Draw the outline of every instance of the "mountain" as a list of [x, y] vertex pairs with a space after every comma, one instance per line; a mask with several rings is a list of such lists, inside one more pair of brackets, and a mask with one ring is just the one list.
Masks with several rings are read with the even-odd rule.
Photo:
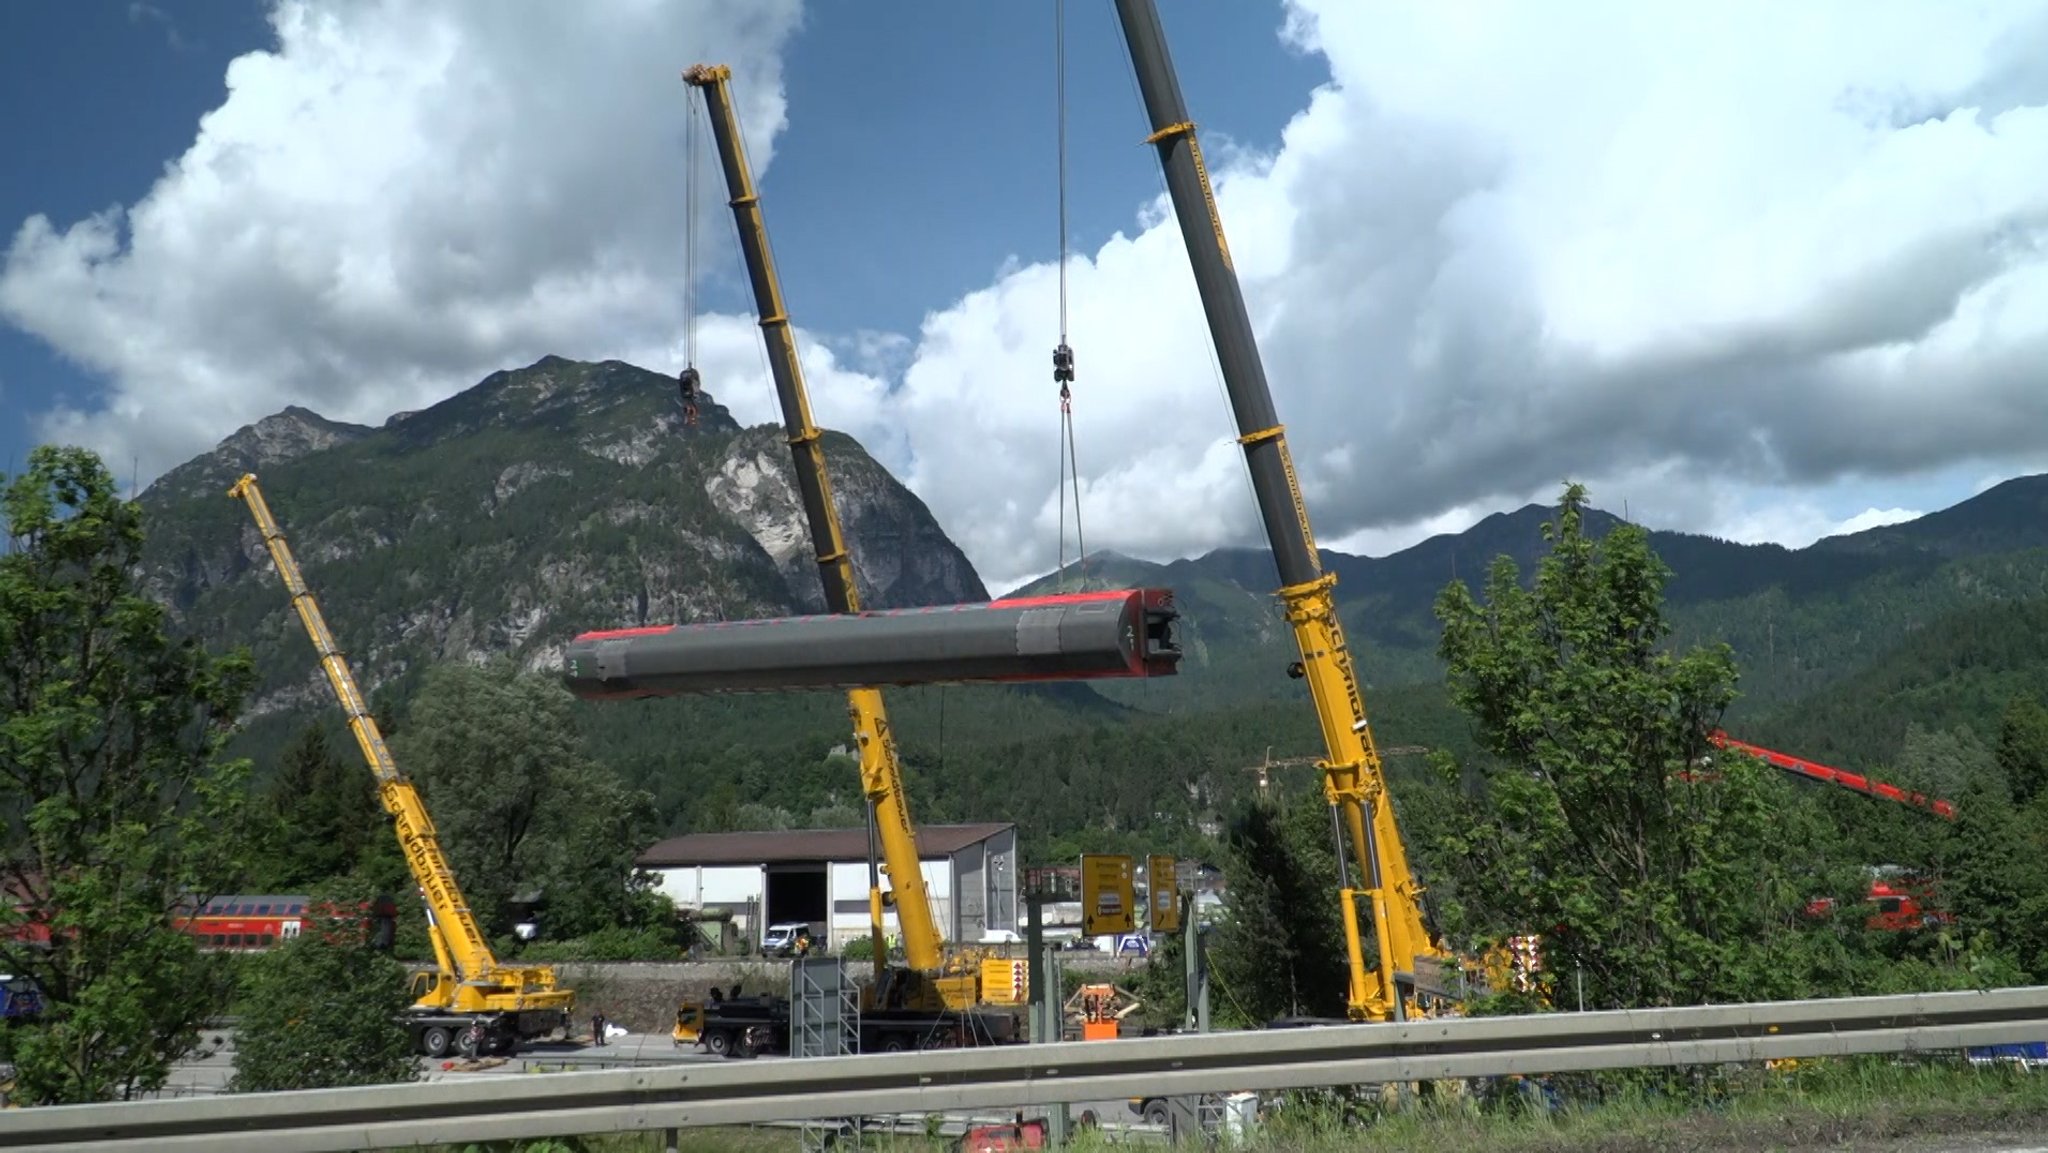
[[153, 482], [142, 495], [146, 507], [161, 507], [168, 501], [197, 498], [203, 494], [223, 493], [243, 474], [340, 445], [356, 442], [376, 432], [371, 427], [330, 420], [300, 406], [294, 405], [242, 428], [221, 442], [214, 450], [174, 468]]
[[2048, 547], [2048, 475], [2034, 475], [2007, 480], [1955, 506], [1905, 522], [1825, 539], [1814, 547], [1825, 551], [1857, 553], [1916, 550], [1947, 558], [1971, 556]]
[[1968, 729], [1987, 743], [1995, 743], [2003, 710], [2015, 695], [2048, 701], [2048, 597], [1976, 604], [1950, 611], [1891, 646], [1852, 674], [1758, 721], [1754, 739], [1818, 760], [1874, 772], [1896, 764], [1910, 726], [1934, 730]]
[[[549, 357], [373, 429], [293, 407], [243, 428], [141, 494], [149, 529], [144, 578], [182, 627], [219, 645], [248, 644], [261, 676], [242, 750], [260, 758], [309, 717], [335, 718], [334, 702], [247, 512], [224, 494], [241, 473], [254, 471], [364, 689], [403, 726], [403, 704], [427, 665], [500, 653], [549, 669], [566, 637], [590, 628], [808, 613], [824, 607], [781, 430], [743, 427], [706, 395], [697, 426], [685, 427], [671, 378], [619, 362], [585, 363]], [[1679, 642], [1729, 641], [1742, 661], [1744, 697], [1730, 726], [1815, 756], [1866, 760], [1916, 716], [1982, 718], [2011, 686], [2047, 682], [2030, 654], [1995, 647], [2024, 622], [2001, 607], [2048, 602], [2048, 477], [2012, 481], [1930, 517], [1791, 549], [1655, 531], [1651, 543], [1675, 573], [1667, 591]], [[888, 704], [920, 820], [1018, 818], [1037, 846], [1080, 829], [1137, 832], [1207, 810], [1249, 787], [1248, 764], [1313, 751], [1319, 744], [1304, 684], [1285, 675], [1294, 647], [1273, 595], [1277, 573], [1265, 549], [1228, 548], [1162, 565], [1105, 551], [1017, 592], [1164, 583], [1177, 591], [1186, 657], [1179, 677], [1139, 682], [891, 689]], [[656, 795], [671, 829], [726, 827], [745, 806], [769, 806], [793, 820], [857, 796], [857, 782], [832, 750], [847, 740], [843, 697], [818, 693], [592, 704], [577, 710], [593, 751]], [[1533, 504], [1382, 558], [1324, 552], [1383, 743], [1459, 748], [1470, 736], [1440, 689], [1433, 601], [1450, 580], [1481, 584], [1496, 556], [1511, 556], [1528, 576], [1554, 509]], [[983, 583], [925, 506], [849, 438], [828, 431], [824, 443], [865, 604], [889, 608], [987, 599]], [[1816, 745], [1830, 729], [1855, 730], [1869, 741]], [[1596, 534], [1621, 522], [1593, 509]]]
[[[2048, 593], [2048, 477], [2010, 481], [1953, 507], [1912, 522], [1824, 540], [1801, 550], [1653, 529], [1650, 543], [1673, 572], [1666, 594], [1676, 637], [1682, 644], [1728, 641], [1742, 663], [1744, 696], [1733, 712], [1737, 718], [1768, 711], [1855, 674], [1880, 653], [1950, 612], [1981, 604], [2019, 601]], [[1534, 504], [1490, 516], [1461, 533], [1440, 535], [1383, 558], [1322, 551], [1324, 567], [1338, 576], [1336, 600], [1368, 687], [1426, 682], [1440, 677], [1434, 598], [1454, 579], [1481, 588], [1496, 556], [1511, 557], [1526, 580], [1545, 549], [1542, 526], [1556, 516], [1556, 508]], [[1278, 579], [1269, 551], [1228, 547], [1164, 565], [1116, 555], [1105, 571], [1120, 583], [1172, 586], [1182, 610], [1187, 657], [1170, 707], [1195, 709], [1254, 696], [1285, 696], [1300, 690], [1283, 672], [1295, 655], [1273, 591]], [[1097, 688], [1113, 699], [1133, 703], [1161, 695], [1148, 689], [1104, 683]], [[1621, 521], [1593, 508], [1587, 526], [1598, 537]], [[1055, 591], [1063, 582], [1052, 575], [1018, 589], [1015, 596]], [[1077, 587], [1071, 567], [1064, 587]]]
[[[672, 379], [619, 362], [581, 363], [550, 356], [524, 369], [499, 372], [439, 404], [368, 429], [292, 407], [236, 432], [211, 452], [166, 474], [139, 497], [148, 521], [145, 579], [183, 627], [215, 642], [250, 644], [262, 679], [252, 714], [327, 708], [332, 700], [248, 512], [225, 491], [241, 472], [252, 470], [365, 690], [398, 683], [427, 663], [509, 653], [533, 668], [552, 667], [569, 636], [594, 628], [793, 614], [824, 608], [785, 440], [774, 427], [742, 428], [707, 395], [697, 426], [685, 427]], [[827, 433], [824, 444], [862, 597], [877, 608], [987, 599], [981, 580], [920, 501], [846, 436]]]

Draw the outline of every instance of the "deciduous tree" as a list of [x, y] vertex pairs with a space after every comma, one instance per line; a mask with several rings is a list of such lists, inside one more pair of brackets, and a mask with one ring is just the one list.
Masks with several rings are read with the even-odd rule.
[[1508, 557], [1494, 562], [1481, 603], [1461, 582], [1448, 586], [1437, 601], [1448, 684], [1455, 701], [1471, 718], [1486, 756], [1464, 821], [1442, 831], [1434, 859], [1455, 873], [1464, 929], [1542, 934], [1544, 963], [1552, 979], [1570, 983], [1583, 971], [1587, 1007], [1684, 1003], [1796, 993], [1804, 976], [1796, 936], [1800, 910], [1810, 896], [1853, 884], [1823, 852], [1824, 825], [1769, 769], [1746, 757], [1718, 755], [1706, 769], [1707, 736], [1735, 695], [1737, 670], [1726, 644], [1677, 653], [1667, 649], [1661, 590], [1669, 575], [1641, 528], [1623, 523], [1596, 541], [1585, 530], [1585, 489], [1568, 485], [1530, 587]]
[[399, 764], [416, 778], [473, 910], [502, 932], [508, 925], [502, 913], [514, 897], [538, 889], [546, 905], [545, 928], [554, 938], [573, 936], [630, 919], [628, 884], [634, 858], [652, 842], [654, 819], [649, 795], [623, 787], [611, 770], [584, 753], [572, 716], [573, 699], [553, 677], [527, 673], [503, 658], [483, 666], [450, 664], [432, 669], [392, 745]]
[[240, 1011], [231, 1091], [262, 1092], [412, 1081], [418, 1075], [410, 1035], [398, 1019], [410, 1000], [405, 967], [389, 955], [370, 949], [368, 905], [375, 894], [359, 881], [315, 885], [300, 935], [256, 959], [247, 976]]
[[47, 952], [0, 937], [0, 962], [40, 984], [47, 1017], [17, 1045], [18, 1096], [32, 1102], [89, 1102], [160, 1087], [172, 1063], [196, 1045], [199, 1024], [225, 1001], [225, 973], [177, 924], [181, 908], [232, 883], [243, 838], [246, 765], [217, 755], [251, 679], [246, 658], [210, 656], [196, 641], [170, 638], [163, 609], [135, 585], [144, 529], [137, 505], [118, 498], [115, 480], [93, 453], [43, 445], [0, 497], [12, 548], [0, 560], [0, 869], [17, 907], [0, 914], [0, 928], [38, 921], [49, 930]]

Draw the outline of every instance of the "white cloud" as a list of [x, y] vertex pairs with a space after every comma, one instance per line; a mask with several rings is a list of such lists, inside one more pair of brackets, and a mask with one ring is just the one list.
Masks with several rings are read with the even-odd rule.
[[[1332, 79], [1289, 126], [1276, 154], [1217, 171], [1222, 214], [1317, 528], [1326, 542], [1377, 551], [1556, 491], [1563, 476], [1588, 480], [1596, 503], [1659, 524], [1803, 544], [1844, 524], [1798, 492], [1843, 479], [1909, 476], [1967, 461], [2006, 468], [2036, 451], [2048, 412], [2048, 51], [2048, 4], [1940, 8], [1896, 3], [1682, 7], [1627, 4], [1438, 6], [1297, 0], [1292, 31], [1329, 61]], [[1137, 235], [1120, 235], [1071, 270], [1081, 449], [1092, 544], [1161, 557], [1259, 536], [1176, 224], [1143, 205]], [[928, 319], [901, 397], [918, 487], [996, 586], [1051, 564], [1056, 473], [1052, 387], [1045, 365], [1055, 282], [1050, 267], [1030, 264]]]
[[1743, 543], [1773, 542], [1797, 548], [1806, 546], [1825, 537], [1848, 534], [1911, 520], [1924, 515], [1924, 511], [1899, 508], [1870, 508], [1846, 518], [1833, 517], [1812, 501], [1796, 499], [1769, 502], [1725, 518], [1717, 523], [1716, 535]]
[[[1674, 7], [1591, 0], [1573, 7], [1291, 0], [1290, 34], [1327, 60], [1332, 75], [1267, 153], [1209, 142], [1224, 222], [1321, 541], [1380, 553], [1587, 480], [1596, 504], [1652, 524], [1795, 543], [1931, 505], [1913, 481], [2039, 465], [2048, 395], [2048, 1], [1959, 7], [1886, 2]], [[236, 61], [227, 100], [141, 203], [62, 228], [34, 218], [18, 234], [0, 282], [0, 314], [115, 382], [107, 402], [56, 415], [48, 429], [142, 461], [146, 476], [291, 401], [346, 419], [376, 421], [548, 352], [677, 367], [683, 61], [731, 61], [756, 163], [765, 166], [783, 116], [778, 53], [796, 24], [795, 0], [749, 9], [643, 0], [533, 7], [512, 20], [488, 0], [340, 5], [281, 3], [278, 49]], [[1017, 258], [983, 289], [928, 315], [920, 333], [800, 337], [819, 422], [851, 432], [914, 486], [996, 589], [1052, 567], [1058, 547], [1059, 413], [1048, 360], [1058, 312], [1055, 269]], [[1158, 559], [1261, 538], [1178, 227], [1161, 197], [1070, 269], [1077, 433], [1088, 544]], [[705, 317], [699, 355], [711, 392], [750, 422], [777, 418], [752, 317]], [[701, 234], [730, 251], [730, 228], [714, 196]], [[1170, 15], [1169, 37], [1200, 34]]]
[[[687, 91], [679, 69], [699, 59], [728, 62], [755, 164], [765, 169], [785, 116], [778, 54], [798, 23], [798, 0], [766, 0], [739, 10], [707, 0], [607, 0], [508, 7], [493, 0], [341, 3], [279, 0], [271, 14], [277, 44], [231, 63], [226, 100], [201, 121], [194, 142], [140, 201], [64, 225], [33, 216], [19, 228], [0, 274], [0, 315], [111, 382], [107, 397], [47, 415], [38, 434], [87, 443], [152, 475], [206, 448], [235, 427], [295, 402], [336, 418], [370, 422], [441, 399], [504, 367], [551, 353], [600, 360], [679, 327]], [[707, 197], [700, 236], [730, 242], [721, 198]]]

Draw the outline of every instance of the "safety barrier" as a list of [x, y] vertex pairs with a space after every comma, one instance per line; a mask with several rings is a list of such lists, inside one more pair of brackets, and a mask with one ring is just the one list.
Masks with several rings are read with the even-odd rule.
[[734, 1062], [173, 1100], [24, 1109], [0, 1114], [0, 1147], [54, 1149], [296, 1153], [912, 1113], [1025, 1108], [1082, 1101], [1643, 1066], [1697, 1064], [1856, 1053], [1954, 1049], [2048, 1039], [2048, 986], [2000, 990], [1324, 1027], [769, 1062]]

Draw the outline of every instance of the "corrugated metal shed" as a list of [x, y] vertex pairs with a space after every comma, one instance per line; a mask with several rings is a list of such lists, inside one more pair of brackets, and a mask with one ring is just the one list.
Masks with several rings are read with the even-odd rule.
[[[636, 865], [646, 868], [828, 862], [866, 860], [868, 851], [867, 829], [859, 827], [843, 829], [815, 829], [691, 834], [661, 840], [637, 857]], [[953, 825], [923, 825], [916, 830], [921, 860], [944, 858], [1015, 827], [1013, 823], [974, 823]]]

